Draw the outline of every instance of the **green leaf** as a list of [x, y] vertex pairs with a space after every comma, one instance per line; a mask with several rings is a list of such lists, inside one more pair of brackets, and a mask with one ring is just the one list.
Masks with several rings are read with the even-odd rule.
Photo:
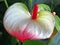
[[23, 45], [46, 45], [46, 43], [42, 41], [38, 40], [28, 40], [24, 42]]
[[57, 33], [50, 41], [48, 45], [60, 45], [60, 33]]
[[10, 41], [11, 45], [16, 45], [18, 41], [17, 40], [16, 38], [12, 37], [11, 38], [11, 43]]
[[60, 33], [60, 18], [56, 15], [55, 17], [54, 15], [55, 21], [55, 26], [58, 32]]

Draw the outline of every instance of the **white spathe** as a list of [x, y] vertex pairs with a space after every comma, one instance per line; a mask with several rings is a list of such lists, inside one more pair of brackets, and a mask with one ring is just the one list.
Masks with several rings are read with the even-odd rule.
[[[3, 24], [4, 24], [4, 26], [6, 28], [6, 31], [11, 34], [12, 31], [14, 33], [15, 32], [17, 34], [17, 33], [20, 33], [17, 35], [16, 35], [21, 37], [20, 35], [22, 35], [24, 33], [24, 35], [22, 36], [23, 38], [22, 38], [24, 40], [25, 37], [27, 41], [27, 39], [31, 39], [32, 40], [32, 39], [47, 39], [47, 38], [50, 38], [51, 34], [53, 33], [53, 30], [54, 30], [54, 24], [55, 24], [54, 18], [51, 13], [47, 11], [40, 11], [39, 14], [36, 20], [31, 19], [31, 16], [28, 10], [25, 9], [27, 9], [22, 6], [22, 3], [16, 3], [14, 4], [7, 9], [6, 13], [5, 13], [4, 19], [3, 19]], [[23, 31], [26, 30], [25, 33]], [[30, 34], [28, 35], [28, 34]], [[31, 35], [29, 36], [29, 35]], [[24, 4], [23, 4], [24, 5]], [[12, 35], [13, 36], [13, 35]], [[27, 38], [26, 37], [27, 37]], [[18, 38], [19, 39], [19, 38]]]

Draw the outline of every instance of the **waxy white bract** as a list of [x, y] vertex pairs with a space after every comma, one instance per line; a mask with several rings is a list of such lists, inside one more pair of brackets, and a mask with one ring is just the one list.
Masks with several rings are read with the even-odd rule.
[[[54, 18], [51, 13], [47, 11], [43, 11], [39, 12], [39, 14], [36, 20], [31, 19], [31, 16], [28, 10], [27, 11], [27, 7], [22, 3], [16, 3], [14, 4], [8, 8], [5, 14], [3, 22], [4, 26], [5, 27], [7, 32], [18, 39], [23, 42], [24, 40], [28, 40], [29, 38], [29, 40], [36, 39], [45, 39], [50, 38], [51, 34], [53, 33], [55, 21], [54, 22]], [[16, 35], [12, 34], [15, 32], [15, 34], [18, 34]]]

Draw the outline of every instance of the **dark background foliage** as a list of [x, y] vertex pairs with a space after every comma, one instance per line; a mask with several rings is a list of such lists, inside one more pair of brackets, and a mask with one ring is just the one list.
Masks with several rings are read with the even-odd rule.
[[[4, 14], [7, 9], [6, 4], [5, 6], [4, 0], [0, 0], [0, 45], [15, 45], [19, 42], [17, 40], [6, 32], [3, 25], [3, 20]], [[9, 6], [13, 4], [13, 3], [20, 2], [25, 3], [29, 9], [29, 11], [31, 11], [33, 7], [34, 4], [39, 3], [43, 3], [48, 4], [51, 8], [53, 12], [54, 10], [59, 17], [60, 17], [60, 0], [7, 0]], [[32, 42], [35, 43], [37, 44], [34, 44], [33, 45], [40, 45], [40, 44], [41, 43], [41, 45], [42, 45], [46, 43], [48, 42], [48, 38], [47, 40], [41, 40], [44, 42], [46, 42], [42, 44], [41, 42], [39, 43], [37, 40], [37, 43], [36, 42], [32, 41], [31, 44], [32, 45], [32, 44]], [[60, 36], [59, 34], [55, 34], [58, 36], [53, 37], [59, 40], [57, 41], [60, 41], [60, 38], [57, 37]], [[22, 45], [30, 45], [26, 43], [30, 43], [28, 42], [30, 41], [26, 42]], [[56, 45], [58, 43], [54, 44], [50, 42], [50, 45]], [[54, 41], [56, 40], [52, 39], [53, 42], [56, 43]]]

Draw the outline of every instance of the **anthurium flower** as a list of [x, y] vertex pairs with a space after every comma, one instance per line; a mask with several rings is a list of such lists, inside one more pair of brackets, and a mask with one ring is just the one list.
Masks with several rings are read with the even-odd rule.
[[15, 37], [21, 41], [22, 42], [26, 41], [24, 40], [28, 40], [41, 39], [45, 39], [50, 38], [51, 34], [53, 33], [55, 21], [54, 22], [54, 18], [51, 12], [42, 10], [40, 11], [39, 12], [38, 4], [35, 5], [33, 9], [33, 14], [31, 15], [28, 10], [28, 9], [25, 4], [21, 3], [16, 3], [14, 4], [8, 8], [5, 14], [3, 21], [4, 27], [5, 27], [7, 32], [11, 35]]

